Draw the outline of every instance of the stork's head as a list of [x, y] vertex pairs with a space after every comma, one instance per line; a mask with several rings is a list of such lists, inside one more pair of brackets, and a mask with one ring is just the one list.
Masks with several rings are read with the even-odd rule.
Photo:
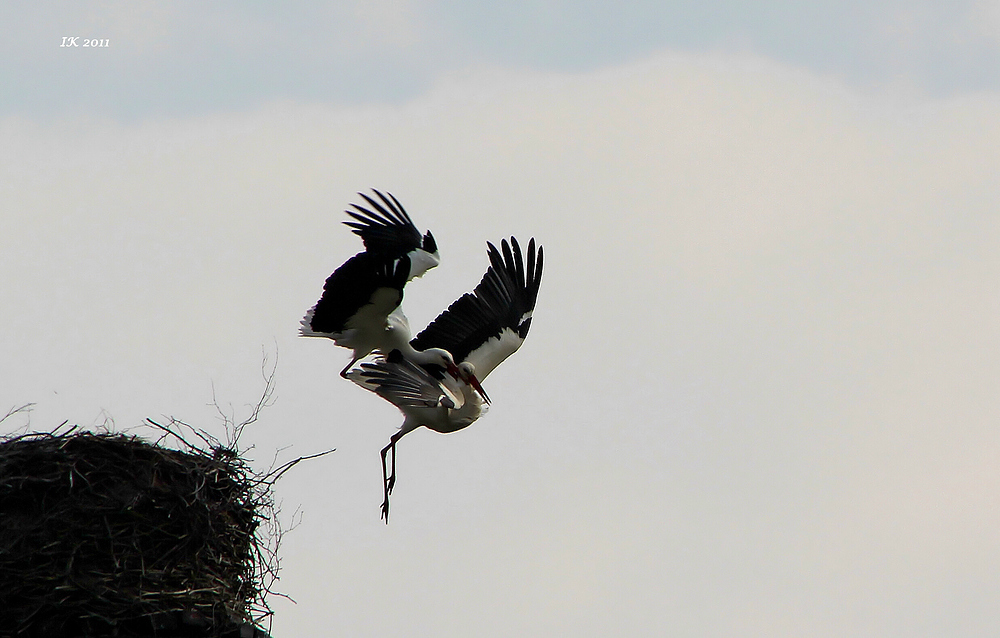
[[459, 375], [454, 375], [458, 379], [466, 383], [474, 388], [488, 405], [492, 402], [481, 385], [475, 374], [475, 367], [471, 362], [463, 361], [457, 367]]
[[425, 360], [425, 363], [437, 365], [443, 368], [456, 379], [460, 379], [460, 370], [456, 365], [452, 356], [447, 350], [440, 348], [428, 348], [422, 352], [422, 356]]

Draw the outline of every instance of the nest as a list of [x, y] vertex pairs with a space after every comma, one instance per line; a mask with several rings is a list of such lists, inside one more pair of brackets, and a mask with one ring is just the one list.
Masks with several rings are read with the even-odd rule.
[[265, 475], [255, 474], [237, 452], [220, 445], [191, 445], [172, 429], [149, 422], [184, 442], [179, 450], [123, 434], [80, 432], [26, 434], [0, 440], [0, 625], [0, 636], [232, 636], [265, 635], [254, 628], [271, 615], [265, 597], [276, 577], [276, 538], [262, 538], [261, 531], [276, 530], [270, 485], [291, 463]]

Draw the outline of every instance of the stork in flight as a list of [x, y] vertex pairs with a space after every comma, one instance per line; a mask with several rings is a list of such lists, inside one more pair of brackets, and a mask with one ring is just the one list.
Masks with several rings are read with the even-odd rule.
[[438, 265], [440, 261], [437, 245], [430, 231], [421, 236], [409, 215], [394, 196], [372, 189], [379, 201], [359, 192], [370, 208], [352, 204], [354, 211], [345, 211], [354, 220], [343, 222], [361, 237], [366, 250], [355, 255], [333, 272], [325, 282], [323, 295], [301, 320], [300, 335], [331, 338], [337, 345], [353, 350], [353, 359], [340, 373], [344, 378], [355, 363], [376, 350], [385, 353], [395, 350], [416, 363], [427, 366], [438, 375], [460, 375], [452, 356], [446, 349], [435, 347], [416, 349], [410, 344], [412, 334], [407, 320], [400, 307], [406, 283]]
[[[465, 294], [453, 303], [410, 343], [416, 349], [442, 348], [453, 355], [460, 374], [438, 379], [398, 351], [391, 351], [346, 373], [348, 378], [397, 406], [404, 416], [404, 421], [381, 452], [384, 492], [382, 516], [388, 524], [389, 498], [395, 482], [396, 443], [406, 434], [422, 426], [441, 433], [449, 433], [468, 427], [482, 415], [489, 400], [478, 383], [521, 346], [529, 330], [542, 274], [543, 252], [540, 245], [536, 253], [534, 238], [529, 241], [525, 260], [517, 240], [511, 236], [511, 242], [501, 241], [502, 252], [488, 242], [490, 266], [474, 292]], [[392, 452], [391, 471], [387, 467], [387, 453]]]

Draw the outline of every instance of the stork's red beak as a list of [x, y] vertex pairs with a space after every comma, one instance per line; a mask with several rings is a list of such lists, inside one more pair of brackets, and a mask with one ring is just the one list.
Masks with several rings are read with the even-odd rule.
[[448, 373], [452, 375], [455, 379], [466, 382], [474, 388], [481, 396], [487, 405], [491, 403], [490, 399], [474, 374], [469, 374], [468, 377], [464, 377], [461, 371], [456, 365], [452, 363], [446, 369]]
[[478, 380], [474, 374], [470, 374], [467, 380], [468, 383], [473, 386], [476, 391], [481, 395], [487, 405], [492, 404], [488, 396]]

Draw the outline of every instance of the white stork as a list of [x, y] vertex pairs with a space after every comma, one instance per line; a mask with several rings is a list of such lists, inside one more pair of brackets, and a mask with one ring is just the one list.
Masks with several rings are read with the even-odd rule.
[[344, 211], [356, 221], [344, 221], [363, 240], [366, 250], [349, 259], [326, 280], [323, 295], [301, 320], [300, 335], [331, 338], [337, 345], [353, 350], [353, 359], [340, 373], [343, 378], [355, 363], [375, 350], [385, 353], [396, 350], [409, 359], [422, 365], [435, 366], [438, 373], [459, 374], [451, 355], [447, 350], [435, 347], [416, 349], [410, 345], [411, 333], [408, 322], [400, 307], [405, 284], [439, 264], [440, 260], [436, 243], [430, 231], [421, 236], [408, 214], [395, 197], [372, 189], [381, 202], [359, 192], [372, 209], [353, 204], [355, 211]]
[[[439, 379], [398, 352], [392, 351], [350, 371], [346, 377], [397, 406], [404, 415], [404, 422], [381, 451], [384, 489], [382, 516], [388, 523], [389, 499], [395, 481], [395, 447], [400, 438], [422, 425], [439, 433], [449, 433], [465, 428], [477, 420], [484, 412], [483, 402], [490, 403], [477, 381], [485, 378], [503, 361], [519, 348], [528, 333], [542, 273], [543, 253], [540, 245], [536, 254], [534, 238], [529, 241], [525, 260], [518, 242], [512, 236], [511, 243], [502, 240], [502, 255], [493, 244], [488, 243], [489, 268], [473, 293], [466, 293], [452, 304], [410, 343], [415, 349], [442, 348], [452, 353], [460, 374]], [[386, 456], [392, 450], [391, 472], [387, 470]]]

